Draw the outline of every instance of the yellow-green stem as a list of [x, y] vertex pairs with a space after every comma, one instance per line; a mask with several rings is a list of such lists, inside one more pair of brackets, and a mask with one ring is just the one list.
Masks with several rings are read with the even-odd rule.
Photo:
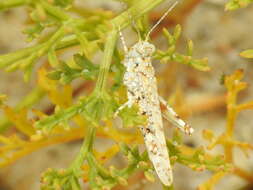
[[[38, 102], [43, 98], [45, 94], [44, 90], [39, 87], [37, 87], [34, 89], [26, 96], [19, 102], [15, 108], [15, 111], [19, 111], [25, 108], [29, 108]], [[7, 129], [11, 124], [11, 123], [6, 117], [2, 117], [0, 120], [0, 133], [1, 133]]]
[[237, 113], [236, 106], [237, 93], [233, 91], [231, 92], [229, 92], [227, 96], [227, 119], [226, 130], [225, 135], [226, 133], [226, 138], [228, 138], [228, 143], [224, 145], [225, 153], [225, 157], [226, 161], [231, 162], [233, 162], [233, 144], [230, 143], [230, 140], [233, 138], [234, 132], [235, 121]]
[[74, 172], [78, 172], [80, 169], [83, 163], [86, 158], [87, 154], [92, 151], [92, 147], [94, 138], [96, 133], [96, 128], [94, 126], [90, 126], [88, 132], [84, 141], [83, 142], [82, 146], [78, 155], [73, 162], [70, 167], [70, 169], [74, 171]]

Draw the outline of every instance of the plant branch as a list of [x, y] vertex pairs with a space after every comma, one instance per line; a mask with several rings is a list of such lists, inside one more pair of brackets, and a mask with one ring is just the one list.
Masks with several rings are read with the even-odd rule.
[[[32, 106], [38, 102], [44, 97], [45, 93], [40, 87], [36, 87], [26, 96], [17, 104], [14, 110], [18, 112], [19, 111], [23, 109], [32, 107]], [[7, 119], [8, 118], [3, 116], [0, 120], [0, 133], [1, 133], [7, 129], [11, 124], [11, 122]]]
[[116, 41], [118, 36], [117, 32], [118, 33], [116, 29], [113, 29], [108, 35], [108, 37], [106, 41], [105, 46], [104, 54], [100, 68], [99, 74], [97, 82], [95, 89], [95, 91], [99, 93], [104, 92], [106, 85], [106, 81], [108, 74], [111, 62], [112, 61], [112, 57], [116, 43]]
[[2, 0], [2, 2], [0, 2], [0, 11], [8, 9], [15, 7], [19, 7], [18, 6], [24, 5], [30, 2], [30, 0], [4, 0], [6, 1]]
[[71, 165], [70, 168], [72, 170], [76, 173], [80, 170], [83, 163], [86, 158], [87, 154], [90, 152], [92, 152], [92, 147], [94, 139], [96, 132], [96, 128], [94, 126], [90, 126], [88, 132], [87, 136], [86, 137], [83, 142], [82, 146], [78, 155]]

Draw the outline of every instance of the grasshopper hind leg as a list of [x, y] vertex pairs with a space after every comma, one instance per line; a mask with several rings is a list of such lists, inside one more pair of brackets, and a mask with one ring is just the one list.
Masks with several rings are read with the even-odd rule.
[[159, 100], [161, 104], [162, 104], [166, 107], [167, 113], [166, 115], [166, 113], [162, 114], [164, 118], [173, 124], [183, 132], [186, 134], [191, 135], [194, 131], [195, 130], [191, 127], [181, 119], [173, 109], [167, 104], [166, 100], [165, 100], [160, 96], [159, 95]]

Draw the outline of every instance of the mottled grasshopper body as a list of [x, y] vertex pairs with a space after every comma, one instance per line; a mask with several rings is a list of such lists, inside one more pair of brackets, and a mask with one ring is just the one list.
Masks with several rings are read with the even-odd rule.
[[186, 133], [190, 134], [194, 131], [182, 120], [178, 116], [167, 104], [166, 101], [159, 97], [157, 87], [157, 83], [154, 69], [152, 65], [152, 56], [155, 51], [155, 46], [147, 41], [148, 37], [151, 32], [176, 4], [176, 2], [149, 32], [145, 41], [140, 41], [134, 45], [128, 50], [125, 44], [123, 37], [120, 32], [125, 52], [125, 58], [123, 62], [126, 69], [123, 80], [124, 84], [127, 88], [127, 93], [128, 101], [119, 108], [115, 114], [115, 115], [126, 106], [130, 107], [134, 104], [137, 104], [139, 108], [139, 114], [143, 115], [147, 117], [147, 126], [141, 126], [141, 131], [144, 137], [145, 144], [148, 152], [149, 157], [152, 162], [158, 176], [164, 185], [168, 186], [172, 184], [173, 180], [172, 170], [171, 166], [164, 133], [160, 103], [164, 104], [166, 106], [169, 116], [169, 120]]

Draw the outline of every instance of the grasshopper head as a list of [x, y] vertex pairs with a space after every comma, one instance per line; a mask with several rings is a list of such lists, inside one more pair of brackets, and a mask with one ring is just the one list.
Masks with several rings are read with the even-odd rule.
[[152, 44], [146, 41], [141, 41], [137, 43], [133, 46], [133, 50], [136, 50], [141, 56], [145, 58], [146, 57], [151, 57], [155, 51], [155, 46]]

